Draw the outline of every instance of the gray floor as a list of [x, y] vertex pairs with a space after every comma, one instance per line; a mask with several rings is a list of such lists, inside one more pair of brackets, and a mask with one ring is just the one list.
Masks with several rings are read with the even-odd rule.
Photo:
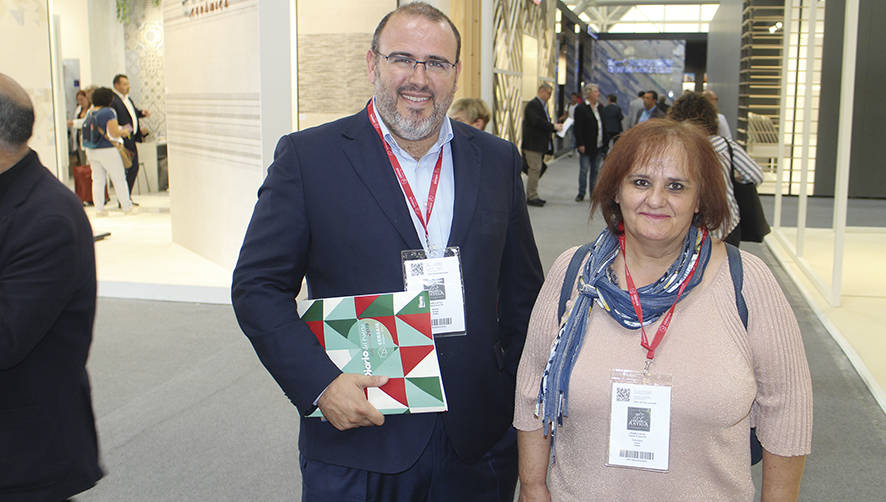
[[[89, 366], [106, 477], [93, 489], [77, 497], [77, 501], [298, 501], [300, 484], [296, 443], [298, 427], [297, 413], [259, 363], [245, 337], [240, 332], [230, 307], [162, 302], [100, 299]], [[815, 397], [815, 428], [813, 453], [808, 459], [801, 501], [883, 500], [883, 475], [886, 471], [886, 418], [846, 359], [765, 248], [747, 244], [743, 246], [764, 258], [777, 275], [800, 321], [813, 378]], [[588, 203], [574, 203], [577, 158], [555, 161], [541, 181], [540, 195], [549, 201], [545, 208], [529, 208], [543, 263], [546, 269], [563, 249], [590, 240], [602, 228], [598, 221], [588, 221]]]

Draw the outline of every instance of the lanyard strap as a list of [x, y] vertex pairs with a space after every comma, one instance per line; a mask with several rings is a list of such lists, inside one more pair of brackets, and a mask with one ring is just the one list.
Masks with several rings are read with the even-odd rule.
[[[675, 301], [665, 315], [664, 315], [651, 344], [649, 342], [643, 324], [643, 319], [642, 306], [640, 302], [639, 294], [628, 269], [625, 251], [625, 234], [622, 233], [618, 236], [620, 248], [625, 262], [625, 273], [628, 290], [631, 302], [640, 322], [641, 336], [641, 346], [647, 350], [647, 358], [650, 362], [654, 357], [655, 350], [659, 346], [667, 331], [677, 303], [694, 274], [698, 266], [699, 258], [697, 257], [688, 275], [682, 282], [677, 293]], [[707, 235], [707, 230], [703, 229], [702, 244]]]
[[406, 196], [408, 202], [414, 212], [418, 218], [425, 232], [425, 243], [430, 247], [429, 238], [428, 226], [434, 205], [442, 168], [443, 146], [441, 146], [440, 151], [432, 176], [427, 202], [426, 216], [423, 217], [416, 198], [395, 154], [385, 139], [375, 115], [373, 101], [370, 101], [368, 105], [368, 114], [373, 127], [379, 136], [398, 180]]

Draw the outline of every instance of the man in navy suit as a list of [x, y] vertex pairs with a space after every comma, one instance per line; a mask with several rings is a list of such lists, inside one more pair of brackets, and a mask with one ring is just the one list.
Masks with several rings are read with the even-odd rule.
[[34, 124], [34, 109], [26, 92], [12, 79], [0, 73], [0, 501], [60, 501], [92, 487], [102, 475], [86, 364], [91, 340], [96, 301], [96, 281], [93, 235], [80, 201], [41, 164], [36, 153], [27, 146]]
[[[238, 321], [265, 366], [301, 414], [299, 444], [304, 500], [479, 501], [512, 502], [516, 478], [516, 443], [512, 420], [515, 373], [523, 347], [529, 315], [542, 281], [541, 268], [528, 216], [520, 173], [521, 159], [514, 145], [446, 117], [461, 67], [459, 34], [449, 19], [434, 7], [418, 2], [404, 5], [381, 19], [366, 57], [368, 76], [375, 89], [367, 108], [350, 117], [282, 137], [261, 189], [233, 277], [232, 298]], [[383, 416], [365, 399], [364, 388], [384, 385], [385, 377], [343, 374], [330, 360], [305, 323], [299, 318], [294, 300], [305, 278], [310, 299], [404, 290], [403, 250], [423, 250], [431, 255], [450, 246], [459, 248], [463, 281], [465, 329], [461, 335], [435, 339], [449, 412]], [[304, 418], [318, 407], [328, 420]]]
[[132, 132], [123, 138], [124, 145], [132, 154], [132, 166], [125, 169], [127, 185], [131, 194], [137, 177], [139, 166], [138, 151], [136, 143], [142, 142], [145, 134], [138, 119], [150, 117], [149, 111], [137, 108], [129, 95], [130, 85], [128, 77], [122, 74], [117, 74], [113, 80], [114, 99], [111, 106], [116, 111], [118, 123], [121, 127], [128, 124], [132, 126]]

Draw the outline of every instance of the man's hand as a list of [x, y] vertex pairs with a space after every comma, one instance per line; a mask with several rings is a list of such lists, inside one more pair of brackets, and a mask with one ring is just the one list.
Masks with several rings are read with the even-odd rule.
[[554, 129], [557, 131], [561, 131], [563, 126], [563, 124], [561, 123], [558, 123], [554, 124]]
[[579, 153], [584, 154], [585, 152], [585, 148], [582, 144], [581, 146], [578, 146], [577, 149]]
[[337, 429], [342, 431], [358, 427], [383, 425], [384, 417], [377, 409], [368, 402], [363, 390], [368, 387], [379, 387], [387, 384], [388, 378], [380, 376], [368, 376], [343, 373], [330, 383], [317, 403], [325, 418]]
[[142, 116], [145, 117], [150, 117], [150, 113], [149, 110], [142, 110]]

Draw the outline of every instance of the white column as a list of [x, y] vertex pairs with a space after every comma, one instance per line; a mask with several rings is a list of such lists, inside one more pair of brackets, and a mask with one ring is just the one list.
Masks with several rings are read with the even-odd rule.
[[851, 144], [853, 115], [859, 9], [859, 0], [846, 0], [842, 61], [840, 104], [838, 131], [834, 207], [833, 219], [834, 231], [834, 254], [831, 285], [828, 300], [831, 305], [836, 307], [840, 305], [844, 251], [851, 153]]

